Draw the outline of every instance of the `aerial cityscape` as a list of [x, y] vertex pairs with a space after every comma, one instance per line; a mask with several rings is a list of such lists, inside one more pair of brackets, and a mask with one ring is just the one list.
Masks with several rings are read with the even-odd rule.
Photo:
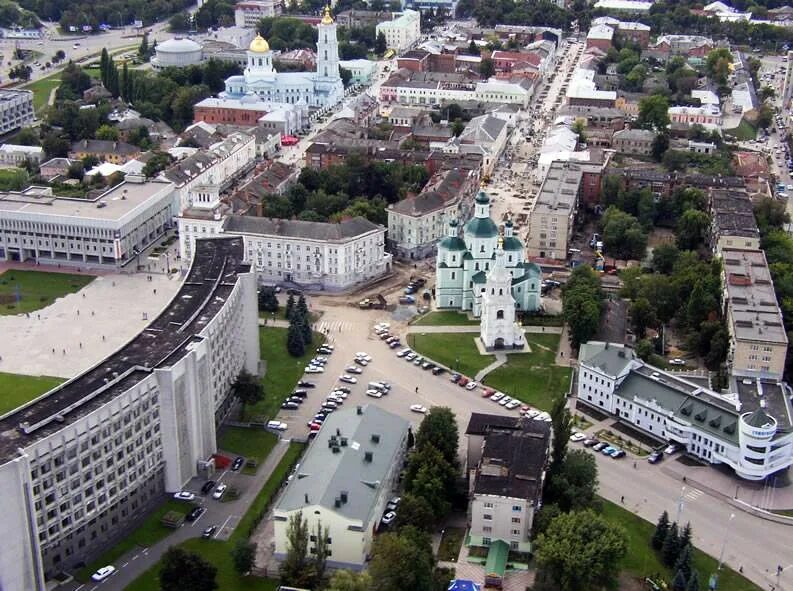
[[0, 588], [4, 591], [662, 591], [793, 591], [793, 232], [793, 7], [781, 0], [294, 0], [17, 1], [0, 10], [0, 538]]

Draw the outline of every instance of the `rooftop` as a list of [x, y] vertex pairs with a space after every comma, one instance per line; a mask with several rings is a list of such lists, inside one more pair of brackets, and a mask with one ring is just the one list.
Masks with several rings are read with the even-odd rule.
[[579, 163], [572, 161], [565, 162], [553, 161], [550, 166], [537, 196], [532, 215], [536, 213], [547, 214], [553, 213], [564, 216], [571, 215], [576, 206], [578, 193], [583, 175], [583, 171]]
[[171, 366], [188, 352], [193, 343], [202, 340], [200, 334], [223, 306], [237, 280], [238, 274], [249, 272], [250, 266], [243, 263], [244, 247], [242, 238], [218, 238], [196, 241], [195, 255], [188, 275], [179, 291], [165, 310], [136, 337], [115, 353], [84, 373], [66, 382], [26, 405], [0, 417], [0, 459], [10, 460], [22, 449], [26, 448], [38, 440], [63, 429], [70, 423], [96, 410], [150, 375], [155, 369]]
[[361, 216], [335, 223], [315, 222], [248, 216], [231, 215], [224, 220], [224, 232], [231, 233], [249, 234], [322, 241], [336, 241], [343, 242], [383, 228]]
[[744, 190], [722, 189], [715, 189], [710, 192], [710, 210], [716, 236], [738, 236], [759, 239], [759, 232], [754, 215], [752, 203], [748, 195]]
[[325, 422], [321, 431], [304, 455], [297, 473], [288, 484], [275, 509], [276, 514], [298, 510], [306, 507], [320, 505], [345, 517], [366, 524], [370, 520], [383, 483], [402, 453], [409, 426], [407, 421], [373, 404], [333, 412]]
[[527, 423], [531, 423], [531, 429], [508, 431], [494, 431], [486, 433], [480, 462], [477, 468], [473, 490], [474, 494], [493, 495], [524, 499], [536, 499], [541, 495], [544, 471], [548, 454], [551, 427], [548, 422], [523, 419]]

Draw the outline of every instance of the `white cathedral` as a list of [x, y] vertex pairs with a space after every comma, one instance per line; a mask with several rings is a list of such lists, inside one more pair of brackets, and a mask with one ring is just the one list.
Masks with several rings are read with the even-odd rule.
[[250, 44], [247, 53], [247, 65], [242, 75], [231, 76], [225, 80], [225, 91], [219, 97], [237, 99], [256, 96], [265, 101], [312, 107], [323, 107], [335, 105], [343, 99], [344, 89], [340, 74], [337, 33], [337, 25], [331, 14], [330, 6], [327, 6], [318, 27], [316, 72], [296, 72], [278, 73], [273, 67], [273, 53], [267, 41], [258, 34]]
[[521, 240], [513, 235], [512, 221], [505, 222], [502, 235], [490, 215], [490, 199], [482, 189], [475, 199], [475, 215], [464, 227], [462, 238], [458, 236], [458, 226], [455, 220], [450, 221], [447, 236], [439, 242], [436, 264], [436, 300], [438, 309], [457, 309], [481, 318], [481, 340], [486, 349], [522, 348], [525, 344], [523, 331], [515, 320], [516, 311], [536, 312], [541, 308], [541, 271], [538, 265], [526, 261], [524, 245]]

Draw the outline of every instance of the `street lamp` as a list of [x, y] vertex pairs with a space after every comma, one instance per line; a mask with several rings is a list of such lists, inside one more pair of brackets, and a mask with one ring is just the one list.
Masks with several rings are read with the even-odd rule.
[[686, 490], [686, 486], [682, 486], [680, 494], [678, 499], [677, 510], [677, 514], [675, 522], [680, 523], [681, 515], [684, 503], [684, 495]]
[[712, 574], [709, 580], [708, 587], [710, 591], [715, 591], [717, 588], [719, 574], [723, 564], [724, 556], [730, 532], [730, 525], [735, 516], [732, 512], [726, 525], [717, 568], [715, 573]]

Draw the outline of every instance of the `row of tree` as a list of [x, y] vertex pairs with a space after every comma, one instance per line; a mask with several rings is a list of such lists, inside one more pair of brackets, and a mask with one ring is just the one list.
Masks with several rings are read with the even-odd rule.
[[290, 293], [286, 306], [286, 317], [289, 322], [286, 345], [289, 354], [295, 357], [302, 357], [305, 353], [306, 347], [311, 345], [313, 337], [310, 319], [305, 297], [301, 294], [297, 300]]
[[651, 544], [654, 550], [659, 553], [662, 562], [674, 572], [672, 591], [700, 591], [699, 574], [693, 567], [693, 556], [692, 531], [689, 523], [681, 531], [676, 522], [670, 524], [668, 513], [664, 511], [657, 522], [655, 530], [651, 539]]
[[97, 31], [100, 24], [108, 24], [114, 27], [123, 27], [131, 24], [137, 19], [141, 20], [147, 25], [167, 17], [181, 10], [187, 9], [191, 4], [191, 0], [106, 0], [102, 2], [96, 2], [89, 0], [21, 0], [18, 4], [24, 8], [33, 12], [42, 20], [59, 22], [62, 29], [67, 30], [71, 26], [80, 28], [86, 25]]
[[563, 309], [563, 317], [569, 329], [571, 343], [575, 347], [590, 340], [597, 332], [600, 320], [603, 298], [599, 277], [595, 271], [587, 265], [579, 265], [573, 271], [562, 291]]

